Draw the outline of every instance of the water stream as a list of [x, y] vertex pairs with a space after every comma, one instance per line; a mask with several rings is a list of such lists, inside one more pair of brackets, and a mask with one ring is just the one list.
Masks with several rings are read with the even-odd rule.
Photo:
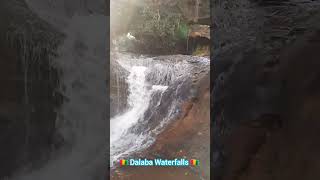
[[59, 152], [53, 152], [52, 158], [39, 169], [30, 170], [19, 173], [11, 179], [18, 180], [68, 180], [72, 179], [85, 180], [91, 180], [104, 179], [107, 166], [105, 153], [108, 147], [106, 142], [108, 141], [106, 128], [108, 123], [107, 114], [106, 70], [107, 52], [106, 45], [108, 40], [107, 29], [108, 18], [102, 14], [98, 13], [88, 13], [85, 7], [75, 8], [73, 14], [68, 14], [69, 11], [65, 3], [69, 3], [69, 8], [78, 5], [76, 0], [73, 3], [61, 0], [57, 1], [45, 0], [41, 1], [35, 0], [27, 0], [28, 6], [43, 19], [65, 34], [66, 36], [58, 51], [58, 57], [52, 60], [52, 65], [62, 71], [60, 92], [64, 95], [65, 99], [61, 107], [57, 109], [58, 117], [56, 121], [56, 128], [63, 137], [64, 141], [67, 146]]
[[[106, 155], [108, 136], [106, 128], [109, 121], [107, 114], [106, 68], [106, 45], [108, 41], [107, 30], [108, 17], [98, 13], [87, 13], [86, 8], [72, 14], [66, 13], [70, 7], [77, 5], [70, 2], [67, 9], [65, 0], [54, 1], [48, 0], [27, 0], [28, 4], [33, 11], [67, 36], [59, 48], [58, 56], [51, 64], [62, 71], [60, 90], [66, 98], [58, 111], [58, 117], [56, 127], [62, 135], [64, 140], [71, 148], [62, 149], [61, 152], [53, 153], [53, 157], [40, 168], [27, 172], [20, 173], [12, 180], [68, 180], [72, 179], [83, 180], [93, 180], [104, 179], [108, 163]], [[126, 71], [125, 82], [128, 86], [117, 86], [117, 88], [127, 88], [126, 102], [127, 106], [125, 110], [115, 115], [110, 121], [110, 153], [111, 167], [120, 158], [128, 156], [133, 153], [143, 150], [152, 144], [157, 136], [166, 126], [172, 120], [181, 113], [180, 104], [195, 95], [192, 87], [193, 75], [209, 68], [209, 62], [207, 58], [177, 55], [172, 56], [150, 57], [119, 53], [114, 60]], [[116, 77], [118, 85], [121, 78]]]
[[179, 115], [181, 103], [192, 96], [192, 76], [201, 69], [208, 68], [209, 60], [205, 58], [179, 55], [152, 57], [141, 56], [119, 53], [116, 58], [117, 63], [128, 72], [128, 76], [125, 80], [128, 85], [127, 110], [117, 115], [111, 119], [110, 148], [111, 164], [114, 164], [120, 158], [128, 157], [133, 153], [143, 150], [152, 144], [158, 135], [172, 119]]

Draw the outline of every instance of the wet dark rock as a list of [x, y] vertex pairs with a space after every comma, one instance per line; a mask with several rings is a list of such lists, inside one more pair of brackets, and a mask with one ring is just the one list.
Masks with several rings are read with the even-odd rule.
[[[316, 45], [312, 46], [307, 43], [300, 43], [319, 37], [313, 35], [311, 39], [309, 34], [319, 29], [319, 2], [315, 1], [254, 1], [240, 0], [238, 1], [214, 1], [212, 20], [214, 27], [212, 32], [213, 36], [212, 61], [216, 70], [213, 75], [215, 81], [212, 95], [213, 117], [212, 122], [213, 138], [213, 152], [215, 159], [213, 168], [215, 178], [227, 180], [236, 179], [246, 180], [250, 179], [306, 179], [306, 176], [293, 176], [287, 171], [281, 168], [284, 162], [290, 161], [297, 170], [304, 173], [311, 172], [314, 168], [308, 168], [310, 172], [299, 169], [300, 160], [294, 161], [294, 157], [314, 159], [302, 153], [308, 150], [302, 147], [300, 152], [286, 155], [286, 149], [283, 144], [294, 149], [297, 144], [289, 142], [296, 136], [300, 136], [308, 124], [303, 117], [298, 117], [297, 113], [303, 111], [304, 102], [303, 87], [308, 87], [304, 84], [313, 84], [313, 94], [316, 98], [318, 93], [316, 84], [318, 71], [308, 66], [314, 63], [313, 59], [317, 56], [315, 49]], [[300, 56], [288, 55], [295, 52], [287, 50], [297, 46], [301, 48], [294, 49], [300, 52]], [[318, 135], [307, 134], [303, 137], [311, 141]], [[317, 149], [318, 145], [308, 147], [309, 149]], [[294, 126], [299, 121], [300, 126]], [[315, 174], [312, 178], [319, 177]], [[291, 132], [290, 136], [287, 131]]]
[[58, 108], [62, 101], [62, 97], [58, 91], [59, 83], [59, 72], [56, 68], [52, 66], [50, 59], [56, 55], [55, 49], [64, 36], [59, 32], [36, 16], [27, 6], [24, 0], [19, 0], [5, 1], [0, 1], [0, 9], [1, 14], [0, 19], [0, 65], [0, 117], [1, 121], [0, 144], [2, 143], [0, 157], [0, 178], [11, 175], [16, 170], [20, 168], [35, 167], [48, 158], [52, 149], [52, 143], [55, 139], [54, 135], [56, 131], [55, 126], [56, 113], [54, 109]]
[[110, 70], [110, 117], [112, 117], [115, 115], [125, 111], [127, 107], [128, 86], [126, 80], [129, 74], [129, 72], [122, 67], [121, 66], [116, 60], [117, 57], [113, 57], [112, 59], [111, 57]]

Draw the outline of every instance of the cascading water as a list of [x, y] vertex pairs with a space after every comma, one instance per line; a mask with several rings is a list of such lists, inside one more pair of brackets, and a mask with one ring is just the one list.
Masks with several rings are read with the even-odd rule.
[[[144, 114], [148, 107], [152, 93], [159, 91], [160, 92], [164, 92], [168, 86], [163, 86], [159, 85], [150, 87], [149, 88], [146, 79], [147, 71], [147, 67], [143, 66], [134, 66], [130, 68], [130, 74], [126, 82], [129, 84], [129, 96], [128, 98], [129, 110], [123, 114], [111, 119], [111, 130], [110, 141], [111, 145], [110, 149], [111, 159], [111, 163], [118, 159], [121, 155], [126, 154], [143, 147], [149, 143], [143, 141], [146, 139], [142, 136], [127, 132], [133, 125], [137, 124], [139, 120], [144, 118]], [[134, 144], [131, 140], [135, 139]]]
[[[27, 0], [29, 6], [45, 20], [52, 24], [66, 35], [66, 39], [59, 49], [59, 57], [53, 60], [54, 65], [62, 71], [61, 84], [61, 90], [66, 99], [58, 112], [59, 116], [57, 126], [65, 141], [71, 146], [71, 150], [63, 148], [61, 153], [56, 154], [41, 168], [28, 173], [23, 173], [12, 179], [17, 180], [49, 180], [53, 179], [68, 180], [72, 179], [85, 180], [92, 180], [103, 179], [107, 166], [105, 154], [107, 147], [106, 123], [108, 123], [106, 112], [106, 72], [105, 68], [106, 58], [106, 43], [108, 42], [106, 29], [107, 17], [103, 15], [86, 13], [78, 13], [69, 14], [60, 9], [67, 0], [52, 1], [48, 0]], [[128, 87], [127, 109], [120, 114], [116, 114], [110, 121], [111, 128], [110, 141], [111, 162], [115, 162], [119, 158], [144, 149], [153, 143], [158, 133], [165, 128], [166, 124], [181, 112], [180, 107], [181, 103], [192, 96], [192, 78], [193, 74], [207, 68], [209, 60], [205, 58], [186, 56], [172, 56], [149, 58], [141, 56], [137, 57], [126, 54], [118, 54], [117, 62], [128, 74], [126, 81]], [[117, 86], [121, 85], [119, 77], [117, 81]], [[77, 2], [69, 3], [68, 8]], [[53, 10], [58, 7], [57, 11]]]
[[128, 108], [125, 112], [117, 115], [111, 119], [110, 146], [111, 165], [114, 167], [114, 163], [119, 159], [128, 156], [133, 153], [138, 152], [146, 148], [152, 144], [157, 136], [169, 121], [179, 114], [180, 111], [179, 106], [182, 101], [190, 97], [191, 84], [191, 80], [194, 72], [207, 68], [209, 60], [205, 58], [194, 57], [190, 56], [167, 56], [152, 58], [142, 57], [144, 56], [136, 57], [132, 55], [118, 53], [116, 59], [119, 64], [130, 73], [126, 80], [128, 87], [128, 96], [127, 100]]
[[107, 25], [108, 18], [100, 14], [75, 13], [71, 16], [63, 13], [57, 9], [64, 1], [54, 1], [46, 0], [44, 1], [32, 0], [27, 1], [30, 8], [42, 18], [53, 25], [59, 30], [65, 34], [66, 38], [59, 48], [58, 57], [52, 60], [52, 64], [62, 71], [61, 80], [61, 91], [65, 97], [65, 101], [58, 111], [58, 117], [56, 127], [62, 135], [67, 146], [60, 151], [53, 153], [53, 157], [42, 167], [31, 172], [22, 172], [11, 179], [26, 180], [57, 180], [55, 179], [66, 180], [74, 179], [83, 180], [91, 180], [104, 179], [107, 166], [105, 152], [107, 148], [107, 136], [106, 129], [108, 120], [106, 112], [107, 108], [106, 75], [107, 71], [105, 66], [107, 59], [106, 49], [107, 39]]
[[[130, 74], [127, 80], [129, 87], [129, 93], [130, 93], [128, 98], [129, 110], [123, 114], [112, 119], [111, 120], [111, 129], [110, 142], [111, 144], [110, 151], [112, 159], [110, 160], [113, 162], [120, 156], [125, 153], [128, 153], [138, 148], [143, 146], [143, 142], [144, 138], [132, 133], [127, 133], [128, 130], [142, 118], [149, 105], [150, 99], [153, 89], [148, 89], [146, 78], [146, 72], [147, 68], [143, 66], [133, 66], [130, 70]], [[136, 139], [134, 143], [132, 143], [132, 139]], [[157, 90], [163, 90], [162, 88]], [[128, 150], [129, 145], [131, 147]]]

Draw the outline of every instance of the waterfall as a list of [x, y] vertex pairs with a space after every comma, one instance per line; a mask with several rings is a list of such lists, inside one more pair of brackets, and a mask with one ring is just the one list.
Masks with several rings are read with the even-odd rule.
[[58, 152], [53, 152], [51, 160], [45, 163], [43, 167], [26, 172], [20, 172], [11, 179], [18, 180], [53, 180], [57, 179], [64, 180], [76, 179], [81, 180], [89, 180], [104, 179], [107, 166], [106, 158], [107, 142], [107, 133], [106, 129], [108, 121], [107, 118], [107, 108], [106, 73], [107, 53], [106, 45], [108, 41], [107, 32], [107, 26], [108, 18], [100, 14], [74, 14], [71, 18], [49, 8], [47, 12], [40, 8], [46, 9], [50, 7], [50, 2], [44, 1], [40, 3], [35, 0], [28, 0], [28, 4], [33, 11], [38, 13], [40, 17], [52, 24], [67, 36], [59, 48], [58, 53], [58, 57], [52, 59], [52, 65], [62, 71], [60, 92], [64, 95], [65, 100], [59, 110], [57, 108], [58, 117], [56, 127], [64, 139], [66, 145]]
[[[60, 7], [61, 3], [57, 3], [55, 7], [50, 0], [28, 0], [29, 6], [43, 19], [52, 24], [67, 36], [59, 48], [58, 57], [52, 60], [52, 64], [58, 69], [62, 71], [60, 92], [64, 95], [65, 99], [60, 109], [57, 109], [58, 117], [56, 127], [62, 135], [68, 147], [53, 154], [51, 159], [39, 169], [35, 169], [30, 172], [23, 172], [17, 175], [13, 180], [68, 180], [72, 179], [83, 180], [95, 180], [104, 178], [108, 163], [105, 155], [108, 147], [106, 129], [108, 121], [106, 113], [107, 109], [106, 70], [106, 45], [108, 41], [106, 26], [108, 20], [106, 16], [99, 14], [91, 14], [75, 13], [71, 15], [63, 13], [61, 9], [55, 11], [49, 8]], [[194, 73], [209, 67], [207, 59], [189, 56], [179, 56], [149, 57], [124, 54], [119, 54], [117, 61], [121, 67], [128, 72], [126, 80], [128, 87], [127, 109], [119, 114], [115, 115], [110, 121], [111, 128], [110, 141], [111, 161], [114, 162], [118, 159], [147, 148], [153, 143], [156, 137], [171, 120], [181, 113], [180, 104], [192, 96], [192, 77]], [[121, 88], [120, 79], [116, 79], [116, 84]], [[56, 2], [65, 2], [64, 0], [60, 0]]]
[[29, 92], [29, 82], [28, 84], [29, 78], [28, 79], [29, 69], [29, 64], [30, 62], [28, 60], [28, 50], [26, 40], [24, 36], [23, 39], [21, 43], [22, 51], [22, 67], [24, 75], [24, 103], [25, 119], [24, 121], [25, 125], [26, 133], [24, 145], [26, 147], [30, 146], [29, 145], [30, 127], [30, 114], [29, 110], [31, 103], [30, 105]]
[[127, 101], [128, 107], [126, 111], [113, 117], [110, 122], [110, 159], [111, 167], [114, 168], [115, 163], [121, 158], [127, 157], [136, 152], [142, 151], [150, 146], [155, 141], [156, 137], [170, 121], [179, 114], [181, 102], [190, 97], [191, 81], [194, 72], [196, 72], [201, 68], [208, 67], [208, 59], [189, 56], [168, 56], [149, 58], [151, 57], [137, 56], [128, 54], [118, 53], [116, 60], [120, 66], [121, 66], [129, 72], [126, 81], [128, 85], [128, 94]]
[[[145, 138], [140, 134], [137, 135], [133, 133], [127, 132], [133, 125], [137, 124], [139, 120], [143, 119], [145, 112], [149, 106], [150, 99], [153, 92], [157, 91], [164, 92], [167, 87], [159, 85], [152, 88], [148, 88], [148, 84], [146, 80], [147, 67], [143, 66], [133, 66], [130, 70], [130, 74], [127, 79], [127, 83], [129, 84], [129, 96], [128, 98], [129, 110], [123, 114], [112, 119], [111, 120], [110, 142], [111, 146], [110, 147], [111, 163], [118, 159], [121, 155], [129, 153], [145, 146], [150, 142], [144, 142]], [[131, 142], [134, 140], [134, 143]]]

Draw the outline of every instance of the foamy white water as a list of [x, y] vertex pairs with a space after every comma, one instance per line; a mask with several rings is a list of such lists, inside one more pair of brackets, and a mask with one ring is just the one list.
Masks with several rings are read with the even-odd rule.
[[152, 88], [154, 91], [164, 91], [169, 87], [167, 86], [157, 85], [153, 85]]
[[[179, 105], [181, 102], [182, 93], [189, 94], [188, 90], [184, 88], [191, 83], [183, 83], [190, 80], [194, 67], [199, 66], [207, 66], [208, 59], [202, 58], [198, 58], [187, 56], [174, 56], [162, 57], [161, 60], [142, 56], [139, 57], [128, 54], [124, 54], [118, 53], [115, 59], [119, 65], [130, 73], [126, 80], [128, 87], [128, 92], [127, 103], [129, 107], [124, 113], [116, 115], [111, 121], [110, 128], [110, 156], [111, 166], [121, 158], [129, 157], [133, 153], [143, 150], [151, 145], [155, 141], [156, 137], [173, 117], [179, 113]], [[161, 105], [163, 97], [167, 92], [165, 106]], [[162, 113], [158, 115], [160, 109]], [[195, 65], [197, 63], [202, 65]]]
[[162, 92], [166, 90], [167, 86], [155, 85], [150, 88], [150, 86], [146, 80], [147, 72], [148, 68], [144, 66], [132, 66], [129, 70], [130, 73], [127, 79], [127, 81], [129, 88], [128, 104], [129, 106], [128, 110], [124, 113], [110, 120], [110, 125], [111, 129], [110, 134], [110, 150], [111, 164], [115, 162], [120, 156], [126, 155], [144, 148], [148, 146], [152, 141], [147, 139], [146, 135], [140, 134], [136, 134], [128, 131], [132, 126], [143, 120], [145, 112], [149, 106], [151, 96], [154, 91], [160, 91]]
[[[72, 151], [66, 151], [56, 156], [41, 168], [28, 173], [24, 173], [13, 179], [24, 180], [68, 180], [72, 179], [83, 180], [93, 180], [104, 179], [104, 174], [107, 162], [106, 152], [108, 148], [106, 144], [108, 135], [105, 128], [108, 122], [106, 113], [106, 71], [105, 67], [106, 59], [107, 28], [108, 18], [100, 14], [75, 13], [69, 14], [65, 12], [65, 3], [69, 6], [77, 5], [76, 0], [28, 0], [30, 7], [44, 19], [66, 34], [66, 39], [59, 49], [59, 57], [53, 60], [54, 65], [63, 72], [61, 90], [67, 99], [58, 111], [59, 117], [57, 126], [66, 141], [72, 145]], [[179, 103], [180, 93], [184, 88], [182, 79], [191, 76], [192, 66], [185, 61], [175, 61], [175, 57], [166, 61], [155, 61], [151, 58], [126, 56], [121, 56], [119, 62], [129, 73], [127, 80], [129, 87], [128, 103], [129, 107], [123, 114], [119, 114], [111, 120], [110, 149], [112, 162], [123, 156], [129, 155], [145, 148], [152, 144], [157, 133], [163, 128], [173, 115], [178, 114], [177, 107]], [[151, 118], [153, 111], [158, 112], [155, 108], [161, 106], [161, 100], [165, 93], [169, 91], [171, 86], [175, 87], [171, 91], [173, 96], [166, 100], [170, 101], [164, 113], [159, 119]], [[151, 108], [150, 117], [145, 116]], [[156, 127], [147, 127], [153, 123]], [[149, 120], [158, 120], [150, 123]]]

